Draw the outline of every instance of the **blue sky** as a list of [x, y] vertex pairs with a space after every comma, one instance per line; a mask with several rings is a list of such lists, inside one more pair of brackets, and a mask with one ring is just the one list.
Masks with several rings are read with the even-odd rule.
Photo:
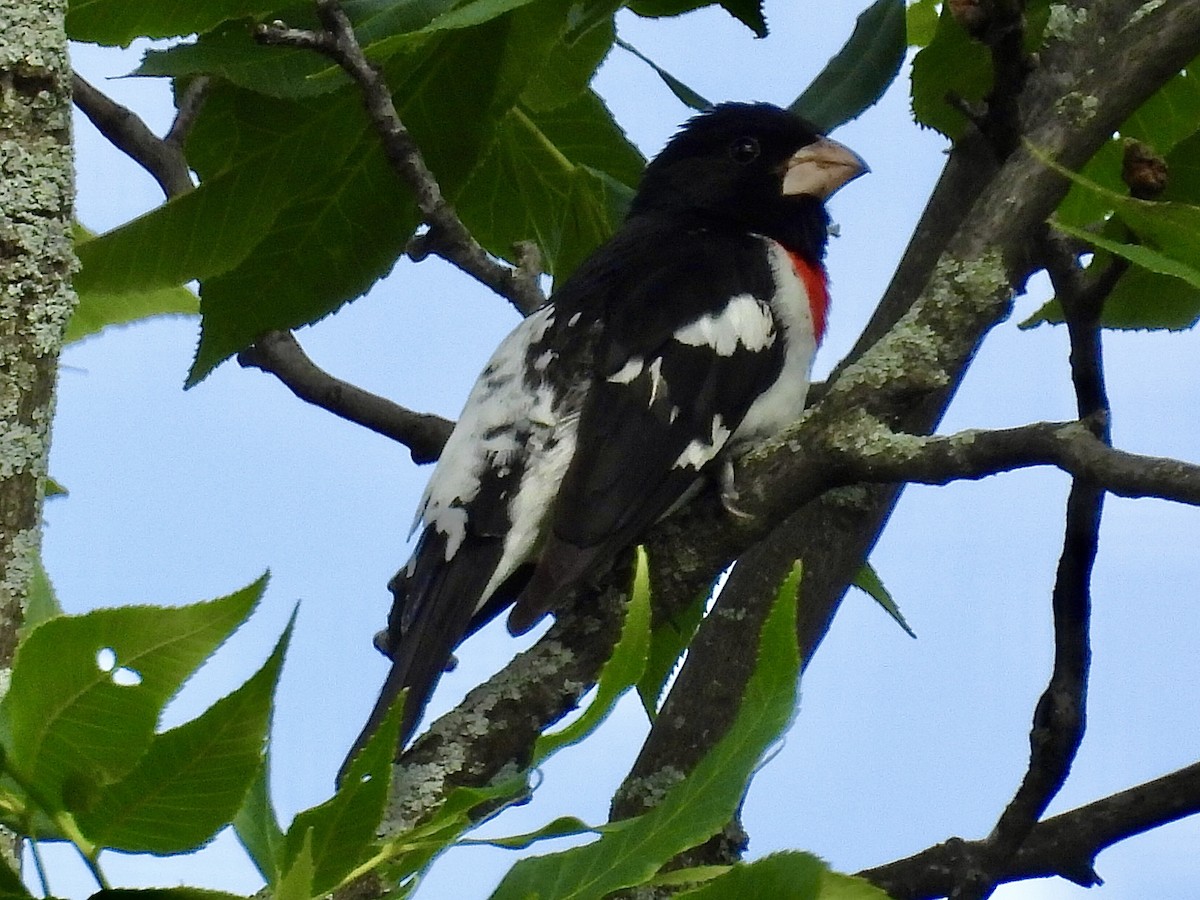
[[[284, 817], [327, 797], [338, 763], [370, 707], [386, 666], [369, 641], [387, 615], [386, 579], [405, 560], [408, 525], [428, 471], [413, 466], [404, 448], [303, 404], [268, 376], [227, 363], [189, 393], [180, 388], [198, 337], [195, 321], [171, 318], [111, 332], [70, 348], [64, 356], [51, 469], [72, 495], [49, 503], [44, 556], [68, 612], [121, 603], [179, 603], [225, 594], [272, 570], [264, 606], [168, 713], [181, 722], [246, 678], [263, 661], [297, 600], [302, 604], [276, 711], [274, 796]], [[753, 856], [788, 847], [812, 850], [847, 872], [903, 856], [954, 835], [985, 836], [1024, 772], [1030, 715], [1049, 672], [1052, 642], [1049, 606], [1068, 480], [1056, 471], [1029, 471], [946, 488], [909, 488], [871, 559], [919, 637], [912, 641], [863, 595], [851, 593], [803, 683], [800, 714], [788, 738], [755, 780], [745, 809]], [[1095, 580], [1094, 661], [1089, 730], [1072, 777], [1052, 811], [1065, 810], [1194, 761], [1200, 742], [1200, 692], [1196, 677], [1197, 509], [1109, 498]], [[337, 375], [416, 409], [455, 416], [486, 356], [517, 318], [505, 303], [444, 265], [402, 263], [365, 298], [298, 336], [315, 361]], [[853, 342], [887, 282], [943, 162], [944, 140], [911, 124], [903, 79], [880, 105], [836, 134], [869, 161], [873, 173], [837, 195], [830, 208], [842, 231], [828, 252], [834, 306], [817, 376], [828, 371]], [[621, 17], [621, 34], [710, 99], [793, 100], [851, 32], [853, 5], [768, 2], [772, 36], [760, 42], [718, 10], [660, 23]], [[1200, 360], [1193, 335], [1130, 333], [1105, 338], [1116, 442], [1128, 450], [1200, 459]], [[942, 428], [946, 431], [1072, 417], [1064, 331], [1045, 327], [1022, 333], [1010, 321], [988, 337]], [[553, 760], [534, 802], [487, 826], [487, 834], [518, 833], [567, 813], [602, 822], [608, 797], [632, 761], [646, 727], [637, 702], [625, 701], [599, 736]], [[1085, 894], [1100, 900], [1193, 898], [1199, 823], [1184, 821], [1104, 853], [1097, 868], [1108, 884]], [[160, 202], [156, 185], [79, 120], [79, 219], [103, 231]], [[639, 146], [653, 155], [688, 113], [642, 64], [618, 51], [599, 74], [598, 87]], [[190, 862], [109, 856], [103, 862], [114, 880], [131, 885], [192, 883], [248, 893], [260, 883], [233, 840], [226, 835]], [[161, 134], [171, 114], [165, 83], [105, 79], [131, 70], [138, 54], [80, 48], [74, 58], [83, 75], [142, 113]], [[512, 859], [501, 851], [468, 849], [435, 866], [419, 898], [484, 897]], [[467, 643], [430, 708], [436, 714], [526, 644], [493, 627]], [[1066, 900], [1086, 893], [1062, 881], [1001, 888], [1000, 900]], [[66, 854], [50, 853], [58, 895], [86, 896], [91, 884]], [[1040, 305], [1043, 290], [1018, 299], [1016, 321]]]

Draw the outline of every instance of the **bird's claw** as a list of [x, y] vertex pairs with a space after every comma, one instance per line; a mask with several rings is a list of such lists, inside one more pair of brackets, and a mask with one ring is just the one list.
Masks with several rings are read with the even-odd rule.
[[740, 497], [735, 481], [734, 469], [731, 461], [726, 459], [721, 467], [719, 496], [723, 508], [732, 516], [742, 519], [749, 519], [753, 518], [752, 514], [744, 510], [737, 505]]

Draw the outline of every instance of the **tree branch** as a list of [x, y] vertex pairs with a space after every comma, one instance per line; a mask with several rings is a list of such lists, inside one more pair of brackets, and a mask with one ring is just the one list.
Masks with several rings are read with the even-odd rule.
[[418, 147], [397, 113], [387, 85], [378, 69], [368, 61], [354, 34], [353, 27], [337, 0], [316, 0], [316, 12], [324, 30], [316, 32], [290, 28], [280, 23], [259, 26], [255, 36], [264, 44], [309, 49], [324, 54], [342, 68], [359, 86], [368, 115], [380, 138], [386, 155], [394, 171], [411, 190], [429, 231], [420, 238], [418, 258], [424, 253], [434, 252], [508, 300], [521, 312], [527, 314], [546, 302], [535, 273], [531, 276], [525, 265], [512, 268], [492, 258], [474, 238], [443, 194], [439, 184]]
[[238, 362], [243, 367], [253, 367], [274, 375], [301, 399], [407, 446], [415, 463], [424, 465], [437, 459], [453, 427], [453, 423], [436, 415], [415, 412], [332, 376], [314, 364], [290, 332], [274, 331], [266, 334], [250, 347], [238, 354]]
[[[1020, 146], [1000, 161], [984, 137], [974, 134], [959, 142], [889, 289], [852, 356], [837, 369], [807, 417], [808, 427], [833, 433], [865, 418], [911, 434], [929, 433], [941, 417], [984, 335], [1009, 313], [1012, 292], [1037, 266], [1032, 239], [1066, 192], [1066, 183]], [[735, 534], [715, 508], [699, 504], [658, 528], [649, 543], [672, 562], [672, 580], [663, 590], [698, 591], [727, 560], [744, 553], [717, 601], [717, 613], [706, 620], [629, 779], [650, 779], [665, 767], [688, 772], [729, 726], [731, 706], [710, 700], [711, 679], [719, 672], [719, 694], [739, 698], [750, 670], [730, 647], [750, 647], [769, 606], [767, 599], [796, 558], [804, 560], [803, 605], [798, 634], [803, 658], [810, 658], [899, 496], [899, 485], [875, 484], [832, 491], [786, 518], [771, 539], [746, 554], [747, 545], [762, 536], [757, 527]], [[1141, 2], [1115, 2], [1039, 54], [1040, 67], [1028, 75], [1018, 106], [1021, 136], [1068, 167], [1079, 168], [1154, 91], [1200, 52], [1200, 0], [1186, 0], [1143, 9]], [[782, 489], [780, 504], [765, 521], [775, 522], [816, 494], [805, 481], [815, 477], [808, 467], [777, 473], [797, 460], [787, 449], [746, 469], [749, 493]], [[1064, 116], [1061, 104], [1087, 97], [1086, 115]], [[1105, 63], [1114, 57], [1131, 62], [1118, 68]]]
[[[1086, 888], [1102, 883], [1094, 868], [1096, 856], [1106, 848], [1134, 836], [1200, 812], [1200, 761], [1183, 769], [1043, 821], [1032, 827], [1020, 850], [1004, 869], [993, 874], [998, 883], [1059, 876]], [[961, 872], [983, 853], [986, 841], [972, 842], [952, 839], [907, 858], [856, 873], [886, 891], [895, 900], [928, 900], [947, 896], [962, 879]]]
[[73, 74], [74, 102], [104, 136], [116, 147], [144, 168], [157, 182], [168, 198], [190, 191], [194, 187], [181, 144], [203, 97], [205, 79], [196, 79], [181, 96], [179, 110], [167, 140], [161, 139], [151, 131], [141, 118], [132, 111], [108, 97], [80, 76]]

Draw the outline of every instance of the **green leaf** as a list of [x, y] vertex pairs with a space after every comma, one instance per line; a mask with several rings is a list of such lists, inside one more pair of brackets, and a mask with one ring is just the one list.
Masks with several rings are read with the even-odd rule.
[[688, 900], [722, 900], [735, 897], [746, 900], [786, 897], [790, 900], [888, 900], [887, 893], [861, 879], [832, 872], [822, 860], [809, 853], [792, 851], [773, 854], [753, 862], [736, 864], [723, 874], [700, 887], [677, 895]]
[[739, 21], [746, 25], [759, 38], [766, 37], [768, 33], [761, 0], [635, 0], [626, 5], [639, 16], [648, 17], [670, 17], [680, 15], [701, 8], [718, 4]]
[[[1181, 280], [1194, 288], [1200, 288], [1200, 268], [1172, 252], [1164, 252], [1145, 245], [1124, 243], [1099, 236], [1092, 232], [1062, 223], [1051, 222], [1056, 229], [1130, 261], [1139, 266], [1161, 275], [1168, 275]], [[1197, 219], [1196, 224], [1200, 226], [1200, 209], [1196, 209]], [[1161, 234], [1167, 231], [1167, 227], [1162, 227]]]
[[905, 11], [904, 0], [877, 0], [859, 16], [851, 37], [804, 92], [790, 107], [792, 111], [812, 122], [818, 130], [826, 133], [855, 118], [879, 100], [898, 74], [906, 52]]
[[209, 0], [199, 3], [164, 3], [159, 0], [70, 0], [66, 18], [67, 35], [70, 39], [108, 45], [128, 46], [137, 37], [161, 38], [175, 37], [204, 32], [227, 20], [261, 15], [285, 5], [278, 0]]
[[524, 834], [501, 838], [479, 839], [463, 839], [458, 844], [465, 846], [491, 846], [504, 849], [523, 850], [540, 841], [588, 833], [601, 833], [601, 829], [594, 828], [576, 817], [564, 816], [555, 819], [538, 829]]
[[906, 33], [907, 41], [910, 46], [925, 47], [931, 42], [937, 30], [938, 18], [937, 0], [918, 0], [908, 5], [906, 12]]
[[1179, 143], [1197, 133], [1200, 128], [1200, 86], [1197, 82], [1200, 75], [1200, 66], [1194, 63], [1168, 81], [1128, 118], [1120, 130], [1121, 136], [1135, 138], [1151, 145], [1159, 154], [1166, 155]]
[[265, 881], [271, 886], [277, 882], [284, 863], [285, 838], [270, 798], [270, 751], [263, 755], [261, 766], [232, 822], [236, 835]]
[[67, 488], [53, 478], [47, 475], [45, 478], [45, 498], [49, 499], [53, 497], [68, 496], [69, 492]]
[[662, 623], [653, 630], [645, 671], [637, 686], [642, 703], [650, 720], [655, 720], [665, 686], [691, 642], [703, 618], [716, 583], [700, 594], [671, 620]]
[[622, 695], [640, 679], [645, 668], [650, 641], [651, 606], [648, 562], [644, 548], [639, 546], [636, 551], [635, 571], [621, 635], [611, 657], [605, 664], [598, 679], [595, 696], [584, 714], [558, 732], [541, 735], [535, 744], [532, 756], [536, 766], [563, 747], [577, 743], [597, 728], [610, 713]]
[[11, 897], [19, 897], [24, 898], [32, 896], [24, 886], [19, 875], [13, 869], [5, 858], [0, 854], [0, 891]]
[[131, 773], [103, 789], [95, 803], [75, 816], [82, 832], [97, 845], [121, 851], [169, 854], [193, 851], [211, 840], [219, 830], [231, 822], [261, 767], [272, 708], [272, 698], [294, 623], [295, 612], [268, 660], [249, 680], [193, 720], [156, 736]]
[[265, 47], [254, 40], [252, 32], [245, 22], [233, 22], [200, 35], [194, 42], [177, 44], [164, 50], [148, 49], [140, 65], [132, 74], [140, 76], [184, 77], [198, 75], [216, 76], [237, 86], [273, 97], [297, 99], [331, 92], [348, 85], [349, 81], [341, 70], [331, 71], [328, 59], [311, 51], [282, 47]]
[[493, 900], [512, 900], [540, 896], [550, 884], [557, 900], [597, 899], [612, 892], [644, 883], [669, 859], [711, 837], [725, 825], [741, 801], [753, 773], [767, 748], [777, 739], [792, 718], [796, 704], [799, 663], [795, 634], [796, 608], [799, 566], [780, 587], [774, 607], [762, 629], [757, 667], [748, 684], [739, 712], [731, 729], [685, 779], [671, 788], [657, 807], [586, 845], [549, 855], [521, 860], [511, 869], [492, 896]]
[[604, 14], [571, 28], [551, 49], [542, 70], [531, 79], [521, 95], [521, 104], [535, 112], [552, 110], [576, 100], [588, 89], [599, 66], [613, 46], [616, 34], [612, 11], [601, 6], [598, 11]]
[[967, 118], [946, 100], [952, 94], [972, 103], [980, 102], [992, 85], [993, 77], [991, 57], [984, 46], [971, 38], [944, 5], [933, 40], [914, 57], [912, 72], [912, 105], [914, 117], [918, 123], [935, 129], [953, 139], [959, 137], [967, 124]]
[[[193, 292], [184, 286], [165, 287], [151, 290], [109, 293], [89, 289], [85, 279], [75, 285], [78, 301], [67, 328], [64, 338], [65, 343], [72, 343], [97, 333], [110, 326], [126, 324], [147, 318], [172, 314], [195, 315], [199, 314], [199, 300]], [[80, 247], [96, 235], [77, 223], [73, 228], [77, 252]]]
[[310, 839], [310, 835], [306, 835], [293, 863], [274, 889], [272, 900], [307, 900], [320, 895], [313, 888], [314, 869]]
[[0, 704], [0, 727], [6, 752], [6, 768], [21, 773], [23, 781], [36, 789], [51, 811], [65, 808], [69, 794], [82, 800], [93, 797], [104, 785], [128, 775], [152, 742], [158, 714], [184, 681], [248, 616], [265, 588], [266, 577], [225, 598], [176, 608], [137, 606], [98, 610], [79, 616], [58, 616], [35, 628], [16, 651], [10, 688]]
[[40, 555], [35, 554], [33, 560], [33, 571], [29, 587], [28, 601], [24, 617], [18, 632], [20, 640], [24, 640], [36, 627], [49, 620], [64, 614]]
[[[497, 256], [511, 257], [513, 244], [520, 240], [535, 240], [541, 249], [546, 270], [558, 280], [571, 272], [596, 246], [612, 234], [622, 218], [632, 189], [567, 156], [580, 148], [555, 144], [555, 137], [571, 137], [570, 116], [577, 108], [585, 121], [594, 110], [590, 91], [585, 100], [543, 114], [514, 108], [498, 124], [489, 154], [483, 159], [457, 199], [457, 211], [482, 245]], [[621, 158], [623, 135], [610, 137], [609, 148], [590, 147], [628, 171], [634, 168]], [[580, 109], [585, 102], [591, 109]]]
[[678, 896], [692, 900], [720, 900], [733, 897], [754, 898], [786, 897], [790, 900], [816, 900], [820, 895], [822, 876], [828, 868], [821, 860], [811, 854], [799, 852], [776, 853], [754, 862], [734, 865], [724, 874], [695, 889], [684, 892]]
[[297, 814], [288, 830], [284, 848], [285, 870], [294, 866], [302, 853], [308, 853], [312, 870], [311, 885], [315, 892], [326, 892], [336, 887], [363, 860], [374, 843], [387, 802], [392, 767], [399, 739], [405, 691], [394, 702], [383, 722], [351, 762], [334, 796], [324, 803]]
[[[366, 121], [357, 91], [347, 90], [302, 101], [280, 101], [232, 88], [219, 88], [210, 95], [189, 141], [189, 157], [203, 179], [263, 181], [279, 193], [248, 189], [244, 196], [229, 196], [221, 215], [239, 218], [244, 204], [263, 227], [236, 247], [240, 258], [201, 282], [202, 335], [188, 384], [195, 384], [216, 365], [270, 329], [293, 328], [316, 320], [363, 293], [394, 264], [419, 221], [416, 207], [387, 162], [375, 134]], [[530, 78], [539, 71], [567, 25], [568, 3], [531, 3], [476, 27], [436, 32], [388, 61], [384, 69], [399, 113], [447, 196], [462, 208], [465, 187]], [[538, 231], [562, 234], [561, 256], [567, 261], [607, 233], [609, 215], [595, 200], [611, 201], [609, 187], [586, 172], [573, 177], [566, 203], [569, 221], [539, 223]], [[220, 228], [216, 208], [206, 223], [188, 222], [198, 233]], [[577, 215], [586, 228], [572, 231]]]
[[110, 889], [102, 890], [91, 895], [87, 900], [247, 900], [243, 896], [212, 890], [189, 887], [171, 888], [125, 889]]
[[622, 39], [617, 38], [615, 44], [630, 53], [651, 67], [672, 92], [683, 104], [696, 111], [703, 111], [711, 107], [712, 103], [652, 60], [635, 47]]
[[910, 628], [898, 606], [872, 566], [867, 562], [860, 569], [852, 583], [867, 594], [912, 638], [916, 638], [915, 632]]
[[[1112, 209], [1114, 216], [1136, 237], [1136, 242], [1121, 239], [1121, 229], [1108, 226], [1105, 234], [1059, 219], [1051, 220], [1054, 227], [1111, 254], [1124, 258], [1154, 276], [1134, 275], [1134, 270], [1124, 273], [1113, 294], [1117, 301], [1110, 321], [1107, 304], [1100, 323], [1107, 327], [1142, 328], [1178, 328], [1191, 326], [1200, 316], [1200, 207], [1180, 202], [1154, 202], [1139, 200], [1117, 192], [1069, 170], [1031, 148], [1043, 163], [1070, 180], [1075, 187], [1093, 196], [1097, 203]], [[1021, 325], [1026, 328], [1039, 322], [1061, 320], [1061, 308], [1048, 305]], [[1167, 286], [1162, 278], [1179, 280], [1183, 286]]]

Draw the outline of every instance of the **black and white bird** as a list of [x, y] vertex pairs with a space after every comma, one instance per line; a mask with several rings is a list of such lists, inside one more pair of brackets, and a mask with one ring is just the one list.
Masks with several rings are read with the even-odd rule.
[[649, 165], [623, 226], [556, 290], [550, 302], [521, 322], [500, 344], [473, 388], [418, 507], [416, 552], [390, 584], [395, 598], [382, 647], [394, 663], [357, 748], [374, 731], [400, 689], [408, 688], [401, 745], [412, 735], [429, 695], [459, 642], [512, 604], [508, 630], [521, 634], [710, 476], [719, 478], [731, 455], [781, 431], [802, 414], [812, 360], [825, 328], [828, 299], [823, 261], [830, 222], [823, 201], [867, 168], [857, 155], [790, 113], [766, 104], [727, 103], [692, 118]]

